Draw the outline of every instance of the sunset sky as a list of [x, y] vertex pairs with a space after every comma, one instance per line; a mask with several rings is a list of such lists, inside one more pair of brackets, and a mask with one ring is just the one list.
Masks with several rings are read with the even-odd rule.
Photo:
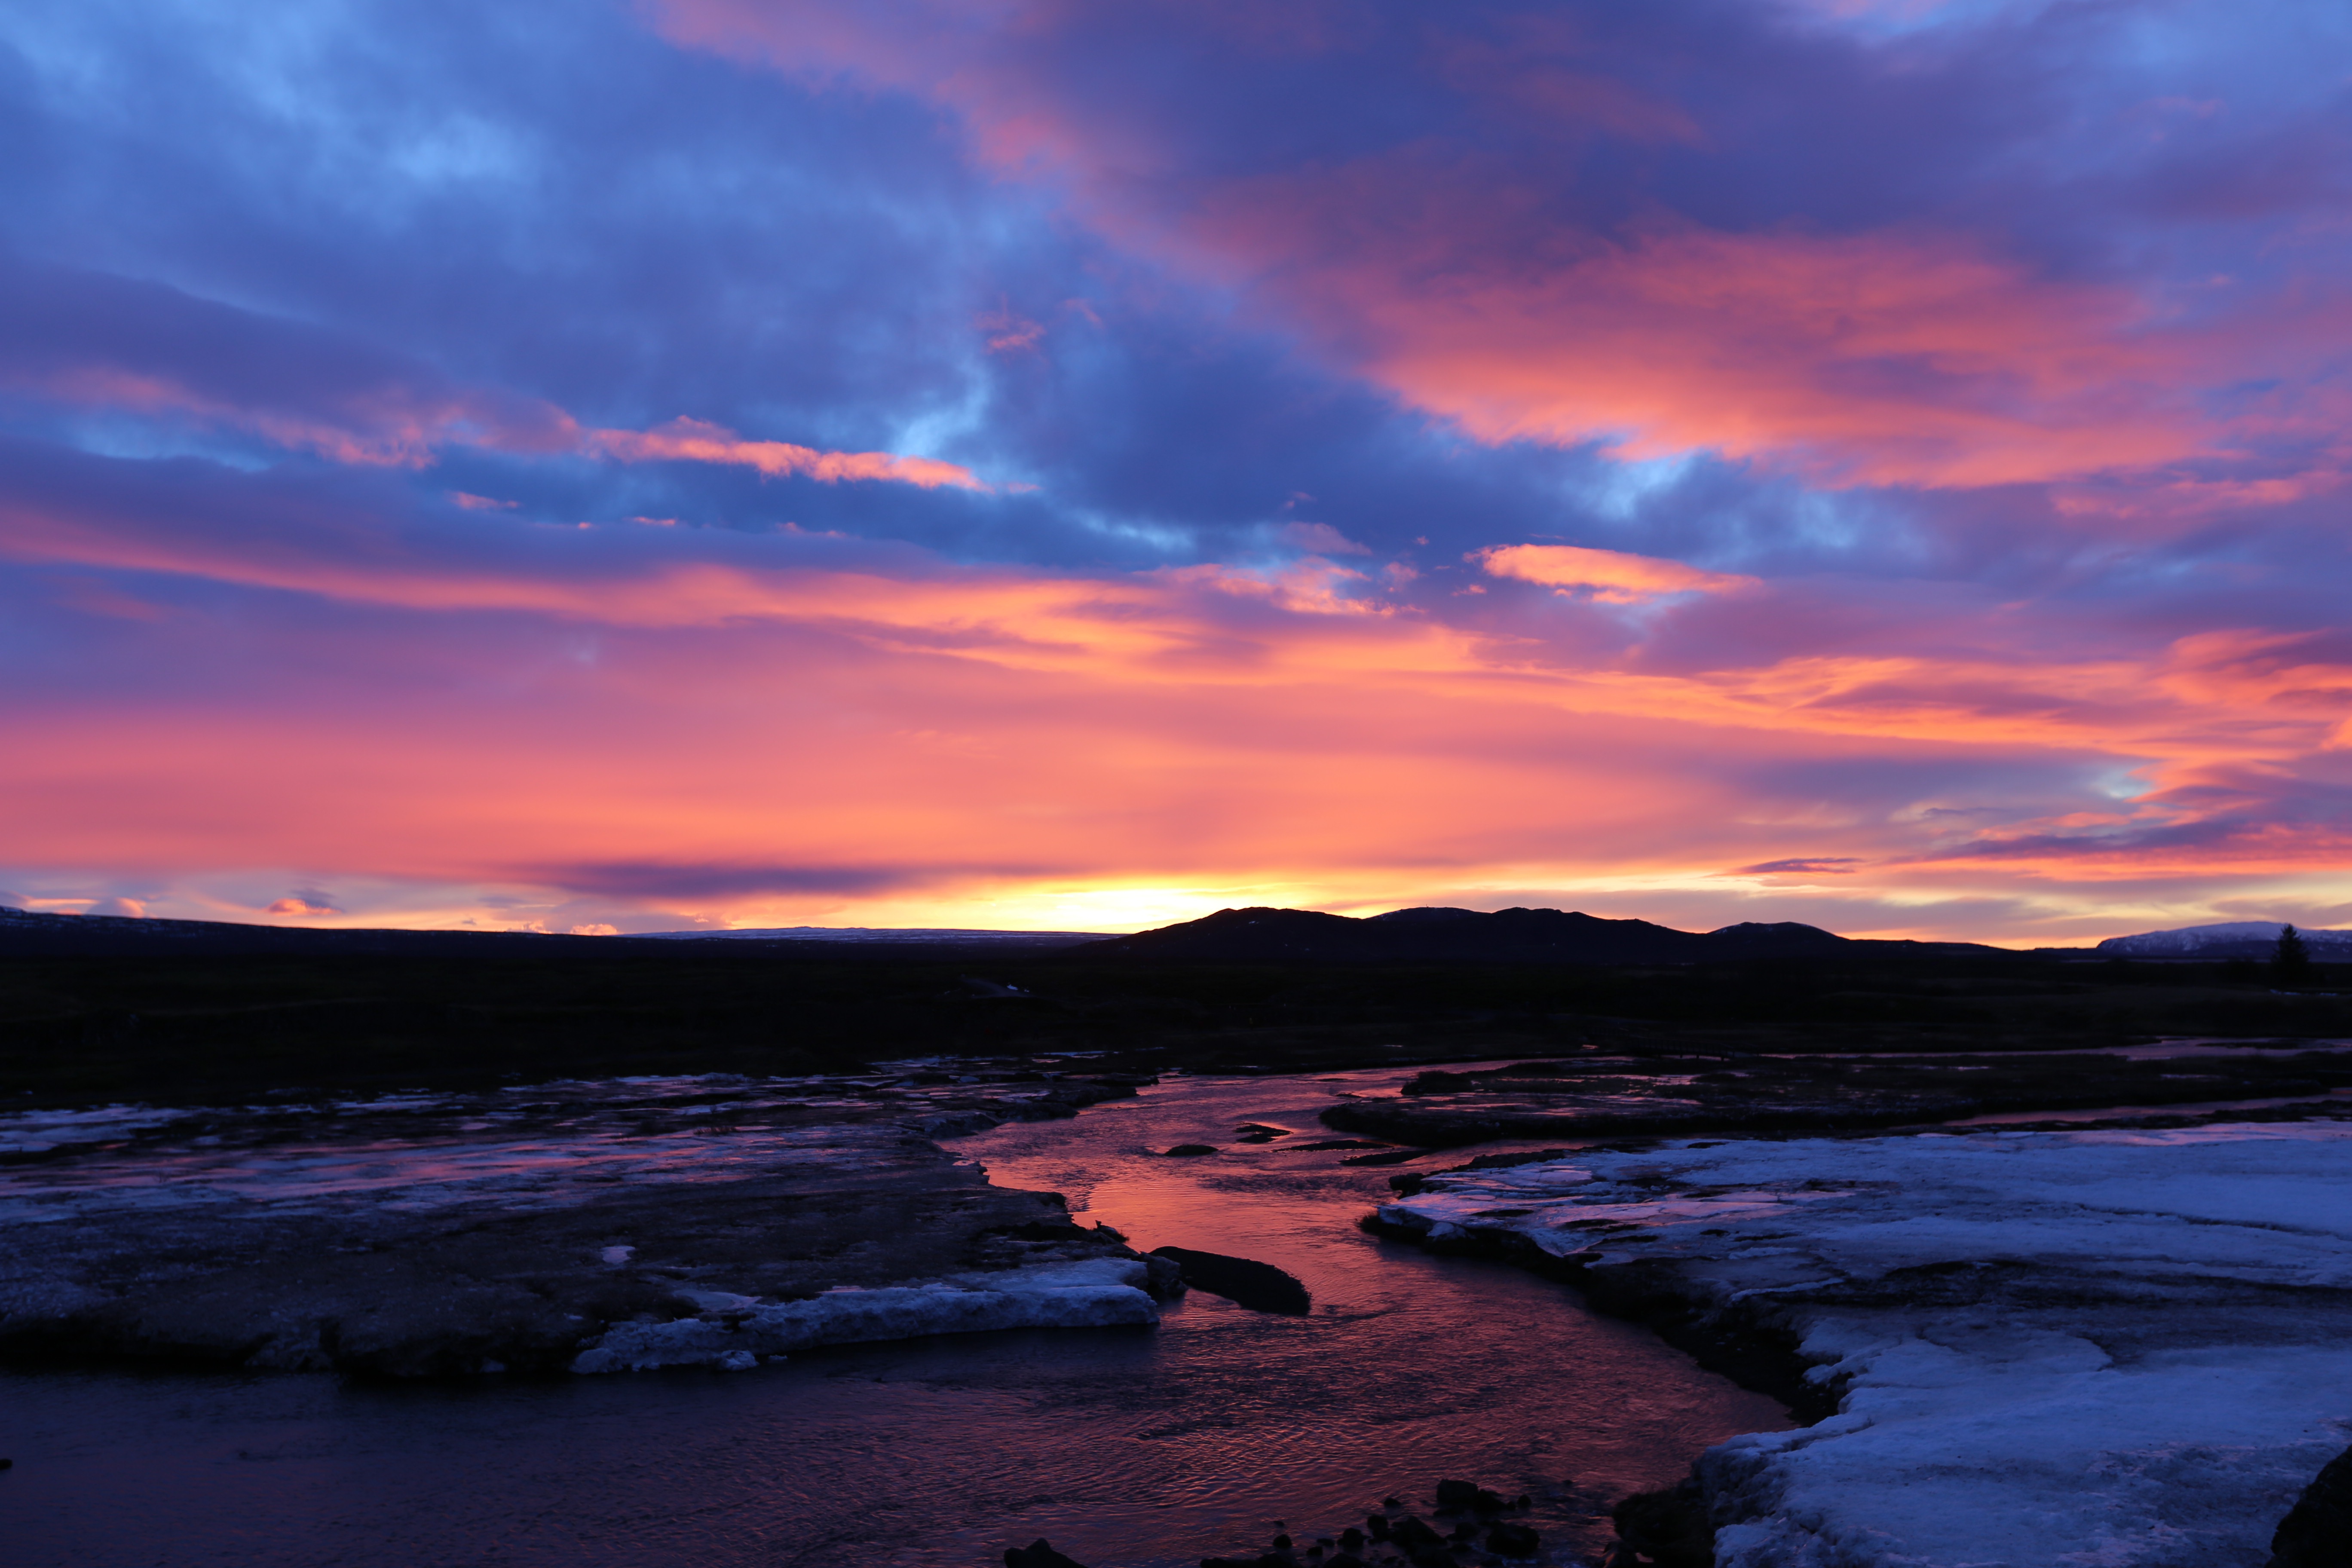
[[1129, 930], [1258, 902], [1366, 913], [1402, 904], [1550, 905], [1692, 927], [1793, 918], [1849, 933], [2053, 943], [2223, 919], [2352, 923], [2352, 7], [2252, 0], [1752, 0], [1431, 5], [1427, 0], [521, 0], [81, 1], [6, 6], [0, 51], [0, 901], [41, 910], [304, 923], [631, 931], [816, 923]]

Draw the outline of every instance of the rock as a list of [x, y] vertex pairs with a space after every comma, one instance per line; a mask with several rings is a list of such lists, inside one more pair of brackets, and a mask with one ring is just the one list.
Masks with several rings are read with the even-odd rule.
[[2337, 1568], [2352, 1560], [2352, 1449], [2348, 1449], [2323, 1468], [2283, 1521], [2273, 1538], [2269, 1568]]
[[1047, 1540], [1040, 1538], [1025, 1548], [1016, 1547], [1006, 1549], [1003, 1558], [1005, 1568], [1085, 1568], [1052, 1547]]
[[1175, 1145], [1162, 1152], [1165, 1157], [1190, 1157], [1213, 1154], [1219, 1152], [1215, 1146], [1199, 1143], [1185, 1143]]
[[1351, 1553], [1360, 1553], [1364, 1546], [1366, 1538], [1362, 1531], [1350, 1525], [1339, 1536], [1339, 1543], [1343, 1551]]
[[1151, 1256], [1171, 1259], [1181, 1268], [1184, 1283], [1254, 1310], [1302, 1316], [1311, 1310], [1311, 1295], [1302, 1283], [1284, 1270], [1264, 1262], [1171, 1246], [1153, 1248]]
[[1611, 1515], [1623, 1544], [1651, 1559], [1661, 1568], [1714, 1568], [1714, 1530], [1708, 1520], [1705, 1500], [1696, 1482], [1687, 1479], [1672, 1488], [1632, 1496], [1616, 1504]]
[[1497, 1522], [1489, 1529], [1486, 1542], [1486, 1550], [1497, 1555], [1511, 1558], [1528, 1558], [1536, 1556], [1540, 1547], [1539, 1534], [1529, 1526], [1512, 1522]]
[[1402, 1519], [1393, 1522], [1391, 1532], [1394, 1541], [1410, 1553], [1425, 1547], [1440, 1547], [1445, 1545], [1445, 1538], [1425, 1521], [1413, 1515], [1408, 1514]]
[[1438, 1482], [1435, 1490], [1436, 1506], [1442, 1510], [1460, 1510], [1471, 1507], [1481, 1490], [1472, 1482], [1454, 1479], [1444, 1479]]
[[1170, 1258], [1148, 1257], [1144, 1260], [1149, 1271], [1145, 1288], [1153, 1298], [1164, 1301], [1172, 1301], [1181, 1297], [1186, 1290], [1181, 1266]]

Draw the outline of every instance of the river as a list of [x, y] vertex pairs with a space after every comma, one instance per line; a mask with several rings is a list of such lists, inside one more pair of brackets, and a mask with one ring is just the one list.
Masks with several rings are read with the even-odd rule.
[[[1082, 1223], [1108, 1223], [1141, 1249], [1171, 1244], [1259, 1258], [1288, 1269], [1314, 1293], [1306, 1318], [1256, 1314], [1196, 1290], [1152, 1330], [1026, 1331], [821, 1350], [740, 1376], [703, 1372], [390, 1386], [304, 1374], [10, 1371], [0, 1377], [0, 1533], [10, 1568], [303, 1568], [495, 1564], [893, 1565], [976, 1568], [1041, 1535], [1089, 1568], [1190, 1568], [1208, 1552], [1262, 1549], [1277, 1528], [1332, 1531], [1388, 1493], [1423, 1498], [1443, 1476], [1532, 1494], [1549, 1562], [1599, 1551], [1617, 1497], [1679, 1478], [1699, 1449], [1733, 1433], [1788, 1426], [1785, 1409], [1704, 1370], [1642, 1329], [1591, 1313], [1569, 1289], [1500, 1265], [1434, 1257], [1358, 1229], [1391, 1172], [1290, 1146], [1328, 1137], [1314, 1118], [1335, 1094], [1401, 1083], [1403, 1069], [1300, 1078], [1177, 1078], [1061, 1121], [1017, 1123], [949, 1142], [1003, 1184], [1060, 1191]], [[1234, 1142], [1244, 1122], [1296, 1130], [1293, 1137], [1250, 1146]], [[1175, 1159], [1152, 1152], [1192, 1141], [1220, 1145], [1218, 1155]]]

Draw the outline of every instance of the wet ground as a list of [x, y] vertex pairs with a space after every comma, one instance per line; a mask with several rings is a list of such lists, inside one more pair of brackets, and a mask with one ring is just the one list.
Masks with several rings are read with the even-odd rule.
[[[815, 1351], [744, 1375], [690, 1372], [388, 1385], [299, 1373], [0, 1373], [0, 1531], [13, 1565], [615, 1564], [883, 1563], [960, 1568], [999, 1561], [1004, 1545], [1045, 1535], [1089, 1568], [1188, 1568], [1207, 1552], [1263, 1547], [1276, 1528], [1334, 1531], [1387, 1492], [1424, 1497], [1441, 1476], [1533, 1494], [1552, 1561], [1605, 1543], [1609, 1502], [1679, 1477], [1700, 1448], [1730, 1434], [1786, 1426], [1780, 1407], [1704, 1371], [1642, 1329], [1592, 1315], [1571, 1291], [1503, 1265], [1435, 1257], [1361, 1233], [1353, 1222], [1388, 1194], [1388, 1169], [1350, 1166], [1316, 1119], [1339, 1095], [1400, 1086], [1404, 1070], [1320, 1079], [1175, 1079], [1057, 1121], [1013, 1122], [948, 1142], [1003, 1185], [1060, 1191], [1081, 1224], [1109, 1223], [1142, 1249], [1170, 1244], [1265, 1259], [1297, 1274], [1315, 1298], [1305, 1318], [1253, 1313], [1196, 1290], [1155, 1329], [1024, 1331]], [[1241, 1142], [1245, 1123], [1292, 1131], [1264, 1142]], [[1154, 1152], [1190, 1142], [1219, 1152], [1175, 1159]]]
[[1410, 1077], [1393, 1094], [1361, 1094], [1323, 1118], [1334, 1129], [1420, 1145], [1465, 1145], [1501, 1138], [1635, 1136], [1683, 1132], [1791, 1132], [1895, 1126], [2049, 1121], [2079, 1112], [2195, 1115], [2225, 1109], [2293, 1114], [2299, 1104], [2322, 1111], [2352, 1087], [2352, 1053], [2336, 1041], [2299, 1042], [2273, 1048], [2182, 1039], [2098, 1051], [1783, 1054], [1716, 1051], [1609, 1052], [1479, 1068], [1433, 1068]]

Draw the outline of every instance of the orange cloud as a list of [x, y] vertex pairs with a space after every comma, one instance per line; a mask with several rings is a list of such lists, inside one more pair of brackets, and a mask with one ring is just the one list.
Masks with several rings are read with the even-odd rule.
[[[1493, 599], [1433, 598], [1469, 617], [1452, 625], [1374, 573], [1309, 560], [1274, 574], [1209, 565], [1098, 577], [853, 551], [851, 542], [637, 529], [548, 529], [477, 513], [445, 536], [362, 517], [299, 515], [280, 499], [249, 510], [269, 524], [247, 537], [181, 525], [191, 510], [246, 512], [172, 468], [146, 508], [106, 499], [102, 460], [74, 458], [36, 500], [0, 493], [0, 554], [91, 570], [129, 569], [338, 601], [350, 631], [318, 647], [311, 613], [293, 617], [289, 645], [210, 689], [11, 708], [12, 764], [0, 788], [0, 865], [117, 869], [272, 864], [362, 877], [583, 889], [708, 889], [696, 907], [814, 916], [847, 903], [1013, 900], [1034, 909], [1054, 887], [1151, 886], [1378, 899], [1379, 884], [1725, 889], [1724, 866], [1759, 883], [1835, 872], [1841, 891], [2306, 871], [2336, 852], [2334, 830], [2260, 826], [2352, 724], [2352, 641], [2221, 630], [2135, 649], [2008, 648], [2001, 623], [1945, 619], [1865, 653], [1727, 651], [1705, 661], [1552, 637], [1583, 610], [1519, 621]], [[1487, 572], [1627, 598], [1687, 592], [1728, 612], [1801, 623], [1786, 588], [1628, 553], [1541, 545], [1481, 552]], [[215, 658], [194, 616], [90, 621], [180, 667]], [[2133, 780], [2126, 797], [2048, 783], [2030, 800], [1969, 799], [1973, 773], [2075, 778], [2089, 769]], [[242, 612], [265, 648], [273, 599], [257, 595]]]
[[[2147, 655], [2057, 656], [1985, 648], [1792, 655], [1664, 673], [1614, 659], [1567, 662], [1537, 637], [1445, 623], [1389, 599], [1369, 575], [1310, 559], [1273, 576], [1210, 564], [1106, 578], [940, 564], [919, 575], [793, 564], [785, 547], [727, 537], [709, 545], [725, 558], [569, 556], [579, 530], [521, 530], [535, 550], [507, 568], [325, 531], [240, 541], [75, 504], [34, 505], [0, 498], [0, 553], [24, 560], [179, 574], [405, 610], [520, 614], [614, 627], [710, 628], [763, 624], [823, 629], [886, 651], [1140, 685], [1276, 685], [1304, 679], [1349, 679], [1451, 696], [1488, 689], [1528, 712], [1658, 718], [1717, 729], [2096, 752], [2161, 767], [2312, 753], [2331, 744], [2352, 717], [2352, 647], [2253, 632], [2200, 634]], [[1752, 581], [1622, 552], [1529, 545], [1489, 552], [1487, 567], [1631, 597], [1690, 590], [1765, 592]]]
[[1675, 561], [1624, 552], [1580, 547], [1526, 544], [1482, 550], [1466, 558], [1479, 563], [1490, 574], [1551, 585], [1563, 590], [1585, 589], [1599, 602], [1636, 604], [1664, 595], [1686, 592], [1722, 593], [1760, 585], [1755, 578], [1702, 571]]
[[345, 911], [322, 900], [312, 897], [292, 896], [277, 900], [267, 907], [265, 912], [275, 915], [307, 917], [324, 917], [340, 916]]

